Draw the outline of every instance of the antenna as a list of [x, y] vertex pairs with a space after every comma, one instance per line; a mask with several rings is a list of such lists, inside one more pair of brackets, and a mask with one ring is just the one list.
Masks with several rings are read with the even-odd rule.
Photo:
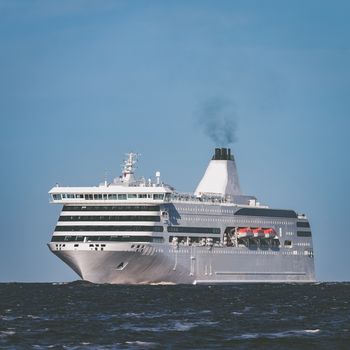
[[107, 170], [105, 170], [104, 179], [104, 184], [106, 188], [107, 186], [107, 180], [108, 174]]
[[158, 187], [160, 184], [160, 174], [161, 176], [160, 171], [156, 171], [156, 175], [155, 173], [156, 177], [156, 183]]
[[133, 175], [135, 171], [136, 167], [136, 164], [140, 155], [141, 154], [131, 152], [126, 154], [126, 158], [123, 163], [122, 168], [122, 182], [126, 182], [128, 183], [133, 181], [134, 179]]

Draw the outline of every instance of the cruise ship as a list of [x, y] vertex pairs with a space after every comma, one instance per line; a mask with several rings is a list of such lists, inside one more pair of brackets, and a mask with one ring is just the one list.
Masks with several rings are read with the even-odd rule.
[[257, 198], [241, 192], [235, 159], [229, 148], [216, 148], [202, 179], [193, 194], [179, 193], [171, 186], [162, 182], [158, 170], [154, 179], [136, 178], [135, 171], [138, 154], [130, 153], [126, 155], [121, 176], [109, 183], [105, 181], [97, 186], [87, 187], [62, 187], [57, 184], [49, 192], [51, 203], [62, 205], [62, 210], [48, 246], [50, 250], [70, 267], [84, 280], [95, 283], [138, 284], [168, 283], [173, 284], [207, 284], [255, 282], [315, 282], [313, 243], [310, 224], [306, 216], [293, 210], [271, 208], [258, 202]]

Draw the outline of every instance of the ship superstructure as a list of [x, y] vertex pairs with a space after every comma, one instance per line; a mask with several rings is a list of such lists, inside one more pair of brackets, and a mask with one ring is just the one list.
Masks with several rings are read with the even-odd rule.
[[235, 161], [230, 149], [217, 147], [208, 167], [194, 194], [179, 193], [171, 186], [163, 183], [157, 171], [155, 180], [134, 177], [137, 154], [130, 152], [124, 162], [122, 175], [109, 183], [105, 181], [96, 187], [62, 187], [57, 185], [50, 190], [51, 202], [63, 206], [49, 246], [50, 250], [70, 266], [82, 279], [97, 283], [186, 283], [201, 284], [248, 282], [311, 282], [315, 280], [312, 238], [309, 221], [304, 214], [297, 214], [294, 210], [272, 209], [259, 203], [255, 197], [242, 194]]

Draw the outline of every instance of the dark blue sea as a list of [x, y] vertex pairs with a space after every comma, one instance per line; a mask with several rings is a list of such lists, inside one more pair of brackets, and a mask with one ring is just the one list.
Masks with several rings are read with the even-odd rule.
[[190, 286], [182, 285], [134, 286], [98, 285], [82, 282], [74, 282], [65, 284], [19, 283], [0, 284], [0, 349], [232, 349], [350, 349], [350, 283], [325, 283], [301, 285], [287, 284], [251, 284], [224, 286]]

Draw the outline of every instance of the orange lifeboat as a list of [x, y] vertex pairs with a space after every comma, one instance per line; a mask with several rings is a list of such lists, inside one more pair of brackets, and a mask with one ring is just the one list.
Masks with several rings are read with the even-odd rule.
[[266, 229], [263, 230], [265, 238], [272, 238], [276, 236], [276, 233], [274, 229], [270, 228]]
[[253, 237], [253, 233], [251, 229], [252, 228], [247, 227], [245, 228], [238, 228], [237, 235], [238, 238], [246, 238]]
[[252, 230], [254, 238], [260, 238], [265, 237], [264, 230], [261, 228], [256, 228], [252, 229]]

